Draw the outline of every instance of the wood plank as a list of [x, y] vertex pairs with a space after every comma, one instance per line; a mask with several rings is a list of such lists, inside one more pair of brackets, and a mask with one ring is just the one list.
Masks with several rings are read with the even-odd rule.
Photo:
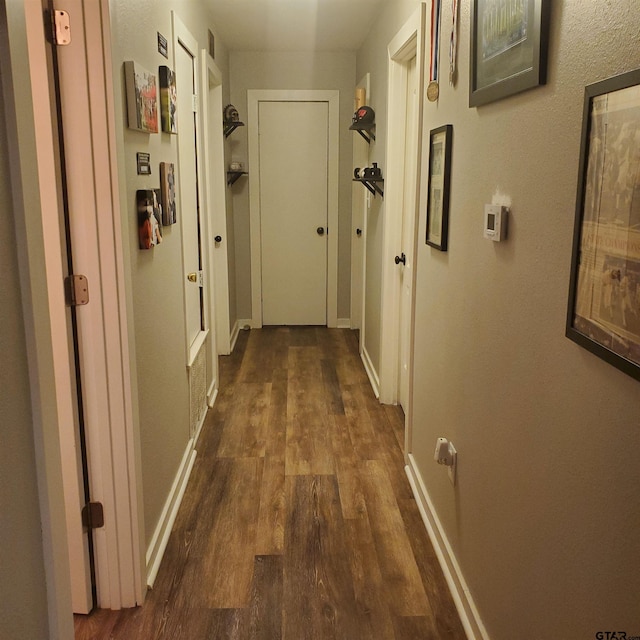
[[355, 602], [352, 579], [350, 574], [345, 530], [339, 506], [338, 488], [335, 478], [330, 476], [291, 476], [286, 479], [288, 513], [285, 540], [284, 567], [283, 623], [284, 637], [299, 640], [317, 640], [332, 639], [357, 640], [361, 638], [362, 621]]
[[262, 383], [271, 382], [273, 372], [278, 369], [286, 368], [290, 334], [288, 327], [263, 327], [265, 328], [252, 330], [249, 337], [241, 369], [238, 375], [238, 380], [242, 382], [255, 383]]
[[391, 426], [396, 439], [397, 444], [400, 451], [404, 451], [405, 421], [405, 413], [400, 405], [381, 405], [384, 411], [388, 421]]
[[118, 611], [113, 611], [104, 609], [100, 609], [93, 612], [89, 615], [82, 615], [78, 614], [74, 616], [75, 640], [105, 640], [111, 637], [111, 633], [120, 616]]
[[288, 372], [284, 369], [279, 369], [274, 372], [270, 398], [270, 404], [267, 422], [264, 466], [261, 486], [256, 539], [256, 554], [261, 555], [281, 554], [284, 546], [284, 532], [286, 515], [285, 506], [285, 468], [287, 404], [288, 390]]
[[286, 461], [285, 471], [287, 475], [324, 475], [333, 473], [334, 467], [328, 421], [328, 410], [322, 379], [321, 358], [317, 347], [290, 347], [289, 352], [289, 374], [287, 406]]
[[386, 597], [386, 586], [383, 579], [368, 518], [364, 517], [358, 519], [345, 521], [345, 527], [350, 544], [349, 559], [357, 606], [363, 620], [362, 637], [374, 640], [386, 639], [393, 640], [394, 636], [393, 625]]
[[442, 640], [442, 638], [434, 628], [432, 620], [425, 616], [407, 616], [405, 617], [393, 616], [393, 624], [395, 636], [395, 640]]
[[265, 453], [265, 436], [270, 398], [271, 385], [263, 383], [237, 383], [240, 392], [236, 395], [232, 404], [226, 411], [225, 419], [217, 452], [217, 457], [229, 457], [233, 458], [246, 457], [263, 457]]
[[456, 609], [449, 592], [447, 584], [436, 555], [427, 533], [418, 507], [414, 499], [399, 501], [400, 510], [420, 573], [430, 606], [438, 639], [459, 640], [466, 640], [466, 636]]
[[237, 608], [246, 607], [250, 599], [256, 539], [256, 527], [263, 460], [254, 458], [218, 459], [212, 483], [221, 487], [222, 499], [215, 514], [208, 515], [210, 530], [205, 539], [203, 556], [190, 564], [190, 584], [197, 585], [201, 593], [194, 595], [210, 608]]
[[267, 455], [264, 460], [264, 468], [260, 491], [258, 519], [257, 524], [255, 554], [260, 555], [275, 555], [282, 554], [284, 546], [286, 510], [285, 487], [285, 462], [283, 457]]
[[328, 413], [335, 415], [344, 415], [344, 408], [340, 386], [336, 372], [335, 361], [324, 359], [321, 361], [322, 379], [324, 386], [324, 391]]
[[341, 385], [345, 414], [349, 419], [347, 424], [351, 435], [351, 439], [355, 450], [360, 460], [380, 459], [386, 455], [373, 424], [367, 409], [367, 401], [364, 396], [371, 393], [370, 385], [353, 384]]
[[400, 616], [422, 616], [431, 614], [419, 571], [389, 479], [385, 464], [378, 461], [364, 461], [362, 479], [366, 500], [366, 504], [380, 567], [387, 589], [387, 599], [391, 612]]
[[209, 612], [209, 622], [207, 631], [204, 635], [198, 636], [193, 636], [189, 639], [185, 638], [184, 640], [197, 640], [201, 638], [204, 640], [246, 640], [247, 636], [247, 613], [245, 609], [214, 609]]
[[247, 640], [280, 640], [282, 636], [283, 560], [281, 556], [256, 556], [255, 561], [254, 579], [250, 604], [248, 614], [248, 627]]
[[383, 405], [379, 403], [373, 394], [362, 389], [361, 397], [363, 401], [362, 411], [366, 411], [380, 446], [381, 455], [378, 457], [384, 461], [397, 499], [409, 499], [414, 496], [404, 470], [405, 463], [403, 450], [399, 447], [392, 427], [389, 421]]
[[343, 517], [347, 519], [367, 518], [366, 502], [360, 478], [359, 464], [360, 460], [351, 441], [350, 432], [350, 419], [344, 416], [332, 416], [331, 425], [331, 438], [333, 450], [336, 477], [338, 484]]
[[322, 332], [326, 329], [322, 329], [312, 326], [298, 326], [289, 328], [290, 334], [290, 346], [295, 347], [305, 347], [316, 346], [318, 343], [318, 336], [317, 338], [318, 331]]

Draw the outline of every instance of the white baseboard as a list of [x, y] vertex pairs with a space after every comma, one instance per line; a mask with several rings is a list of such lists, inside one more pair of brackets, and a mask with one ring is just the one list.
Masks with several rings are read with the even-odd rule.
[[379, 398], [380, 394], [380, 384], [379, 377], [371, 361], [371, 359], [365, 347], [363, 347], [361, 354], [361, 358], [363, 362], [364, 366], [372, 387], [376, 398]]
[[207, 401], [209, 408], [213, 407], [219, 391], [217, 378], [212, 380], [209, 389], [207, 393]]
[[350, 329], [351, 327], [351, 319], [349, 318], [338, 318], [337, 321], [337, 328], [342, 329]]
[[231, 354], [235, 347], [240, 330], [252, 326], [252, 319], [238, 319], [235, 323], [232, 330], [230, 340], [230, 348]]
[[237, 319], [233, 326], [230, 337], [230, 353], [232, 353], [235, 347], [236, 342], [239, 334], [239, 322]]
[[413, 455], [409, 454], [408, 458], [409, 462], [405, 469], [424, 523], [442, 569], [457, 610], [467, 636], [469, 640], [490, 640], [479, 614], [454, 553], [425, 486]]
[[194, 440], [190, 440], [184, 454], [170, 492], [165, 503], [162, 513], [146, 554], [147, 586], [152, 588], [156, 578], [167, 544], [174, 523], [192, 470], [196, 455], [194, 447]]

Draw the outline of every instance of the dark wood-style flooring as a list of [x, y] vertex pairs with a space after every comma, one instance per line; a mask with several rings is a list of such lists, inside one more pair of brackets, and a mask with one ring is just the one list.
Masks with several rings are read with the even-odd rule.
[[381, 405], [374, 396], [358, 354], [356, 334], [348, 330], [281, 327], [242, 332], [233, 355], [221, 359], [220, 394], [203, 427], [194, 468], [155, 585], [142, 607], [116, 612], [101, 610], [76, 618], [76, 640], [203, 640], [465, 640], [465, 635], [405, 475], [403, 456], [403, 414], [399, 408]]

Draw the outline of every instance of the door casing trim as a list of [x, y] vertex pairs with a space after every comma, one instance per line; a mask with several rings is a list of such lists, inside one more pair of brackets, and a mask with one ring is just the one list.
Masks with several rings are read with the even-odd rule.
[[[407, 76], [406, 61], [416, 56], [417, 87], [424, 87], [424, 42], [426, 30], [426, 7], [422, 2], [419, 7], [391, 41], [388, 46], [389, 69], [386, 155], [387, 161], [387, 175], [385, 181], [385, 211], [397, 211], [402, 206], [404, 186], [403, 170], [405, 153], [404, 143], [406, 108], [406, 88]], [[396, 404], [398, 400], [398, 362], [401, 289], [397, 269], [393, 257], [397, 254], [402, 241], [401, 218], [386, 215], [383, 234], [382, 295], [382, 312], [380, 354], [380, 401], [386, 404]], [[405, 421], [405, 439], [410, 432], [412, 417], [413, 365], [415, 282], [416, 269], [414, 265], [412, 284], [410, 353], [408, 382], [409, 390]], [[424, 91], [420, 91], [418, 96], [417, 113], [417, 128], [418, 140], [416, 170], [415, 218], [416, 226], [419, 219], [419, 191], [421, 167], [424, 100]], [[417, 240], [417, 232], [414, 232], [414, 257]], [[404, 449], [409, 452], [409, 439]]]

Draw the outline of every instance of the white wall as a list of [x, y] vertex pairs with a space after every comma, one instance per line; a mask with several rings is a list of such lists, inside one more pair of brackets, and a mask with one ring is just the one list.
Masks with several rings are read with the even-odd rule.
[[[639, 634], [640, 492], [640, 384], [564, 338], [584, 85], [639, 67], [640, 2], [617, 0], [605, 3], [570, 0], [553, 4], [548, 85], [477, 109], [468, 109], [469, 3], [460, 3], [459, 79], [455, 89], [442, 82], [439, 104], [425, 104], [425, 145], [430, 129], [449, 123], [454, 126], [449, 251], [443, 254], [424, 245], [425, 219], [421, 216], [417, 269], [413, 455], [491, 639], [593, 638], [598, 630], [625, 630], [630, 635]], [[482, 239], [482, 208], [498, 192], [512, 199], [509, 239], [501, 245]], [[453, 489], [444, 470], [432, 461], [437, 436], [450, 437], [458, 449], [458, 484]], [[447, 64], [450, 3], [443, 3], [443, 40], [440, 59]], [[383, 78], [371, 77], [376, 96]], [[359, 60], [359, 74], [368, 71]]]
[[[231, 99], [245, 122], [247, 115], [247, 89], [336, 89], [340, 91], [340, 161], [338, 252], [338, 318], [349, 318], [350, 298], [350, 266], [351, 178], [352, 132], [348, 131], [353, 113], [355, 79], [355, 55], [351, 53], [300, 53], [230, 52]], [[240, 318], [251, 318], [251, 270], [248, 180], [240, 180], [232, 189], [236, 248], [237, 313]], [[248, 168], [247, 126], [239, 129], [230, 137], [232, 159], [242, 160]]]
[[[189, 439], [189, 395], [185, 354], [185, 326], [183, 300], [182, 240], [180, 223], [164, 227], [162, 244], [149, 251], [139, 251], [136, 212], [136, 189], [159, 188], [159, 162], [174, 162], [177, 171], [177, 136], [164, 133], [147, 134], [127, 129], [123, 61], [134, 60], [151, 72], [158, 73], [158, 65], [173, 65], [171, 14], [172, 8], [198, 42], [198, 49], [208, 48], [208, 29], [215, 30], [202, 4], [169, 0], [135, 0], [111, 0], [118, 150], [125, 243], [130, 270], [135, 331], [135, 352], [140, 429], [146, 542], [150, 542]], [[226, 50], [221, 40], [216, 37], [216, 62], [223, 73], [223, 86], [228, 84], [228, 63]], [[152, 176], [138, 176], [136, 169], [136, 152], [151, 153]], [[157, 31], [169, 40], [169, 61], [157, 51]], [[222, 113], [219, 120], [215, 125], [222, 126]], [[204, 245], [213, 246], [212, 239]]]

